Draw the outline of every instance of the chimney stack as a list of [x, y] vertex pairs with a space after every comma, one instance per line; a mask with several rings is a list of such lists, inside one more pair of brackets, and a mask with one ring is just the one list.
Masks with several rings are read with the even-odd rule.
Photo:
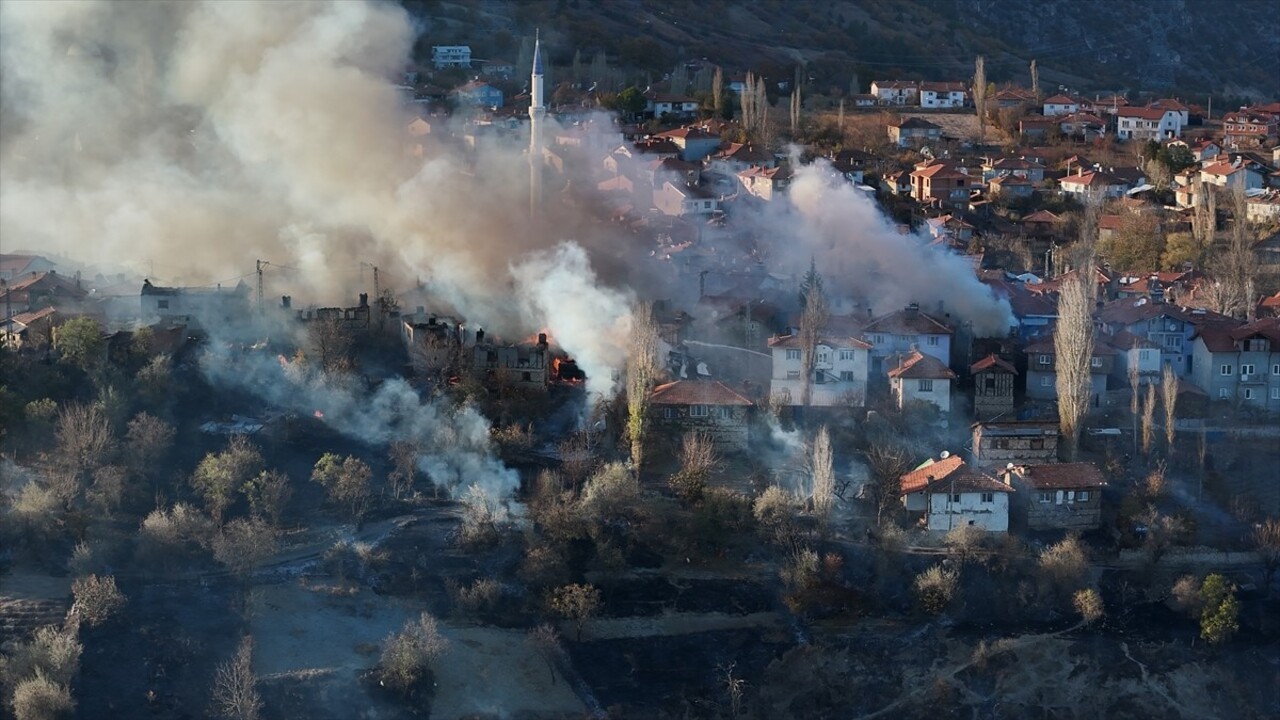
[[284, 295], [281, 299], [281, 307], [286, 310], [291, 308], [291, 296]]
[[547, 333], [538, 333], [538, 346], [545, 349], [548, 344], [547, 337]]
[[368, 293], [359, 293], [359, 307], [364, 308], [368, 307]]

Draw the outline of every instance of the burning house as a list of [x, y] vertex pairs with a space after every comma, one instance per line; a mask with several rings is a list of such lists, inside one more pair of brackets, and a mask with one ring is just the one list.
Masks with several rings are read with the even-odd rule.
[[214, 287], [166, 287], [154, 285], [148, 279], [144, 279], [141, 295], [141, 317], [145, 323], [182, 324], [195, 328], [232, 324], [245, 318], [249, 312], [250, 287], [242, 281], [232, 288], [225, 288], [220, 284]]
[[[316, 308], [296, 311], [296, 319], [302, 323], [317, 322], [327, 322], [336, 324], [346, 329], [355, 330], [368, 329], [371, 325], [372, 312], [367, 293], [360, 293], [358, 297], [358, 304], [353, 307], [336, 307]], [[291, 310], [291, 298], [286, 296], [282, 298], [282, 308]]]

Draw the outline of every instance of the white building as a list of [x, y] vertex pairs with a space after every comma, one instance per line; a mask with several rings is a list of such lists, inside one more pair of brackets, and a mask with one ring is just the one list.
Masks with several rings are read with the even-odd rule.
[[895, 404], [900, 410], [915, 400], [932, 403], [944, 414], [950, 412], [950, 397], [951, 383], [957, 376], [945, 364], [932, 356], [923, 354], [917, 350], [905, 355], [891, 356], [887, 364], [890, 389]]
[[951, 355], [951, 341], [954, 331], [946, 322], [921, 311], [918, 304], [912, 304], [901, 310], [875, 318], [863, 328], [861, 338], [872, 345], [870, 373], [874, 375], [882, 374], [888, 367], [884, 366], [885, 358], [896, 353], [908, 353], [916, 349], [939, 360], [945, 365], [949, 363]]
[[1129, 107], [1131, 108], [1120, 108], [1117, 113], [1117, 137], [1122, 140], [1165, 140], [1180, 137], [1184, 125], [1181, 112], [1171, 109]]
[[922, 82], [919, 87], [919, 101], [920, 107], [931, 108], [957, 108], [964, 107], [966, 99], [966, 90], [964, 84], [959, 82]]
[[450, 46], [440, 45], [432, 47], [432, 60], [436, 69], [453, 68], [471, 68], [471, 49], [469, 45]]
[[[815, 407], [850, 406], [864, 406], [868, 376], [870, 344], [854, 338], [823, 337], [818, 342], [815, 354], [815, 370], [811, 379], [810, 404]], [[792, 335], [771, 338], [768, 342], [772, 357], [772, 369], [769, 393], [783, 405], [800, 406], [803, 402], [803, 352], [799, 337]]]
[[967, 526], [975, 526], [991, 532], [1007, 532], [1009, 525], [1009, 501], [1013, 488], [967, 464], [959, 457], [944, 451], [937, 460], [930, 458], [911, 472], [901, 477], [902, 498], [908, 512], [922, 513], [927, 530], [944, 532]]
[[915, 105], [919, 91], [918, 85], [912, 81], [898, 81], [878, 80], [871, 83], [871, 93], [880, 105]]
[[1080, 101], [1065, 95], [1059, 94], [1045, 99], [1043, 106], [1043, 116], [1050, 117], [1073, 114], [1079, 112], [1080, 108]]

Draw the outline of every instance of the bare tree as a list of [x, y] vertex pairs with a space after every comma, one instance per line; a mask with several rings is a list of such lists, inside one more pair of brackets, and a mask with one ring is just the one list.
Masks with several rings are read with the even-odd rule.
[[701, 500], [712, 475], [720, 467], [720, 457], [709, 434], [690, 431], [682, 437], [680, 469], [669, 478], [669, 485], [672, 490], [687, 502], [697, 502]]
[[1148, 384], [1142, 412], [1141, 437], [1141, 449], [1144, 456], [1149, 459], [1151, 455], [1154, 437], [1154, 419], [1156, 400], [1156, 390], [1154, 384]]
[[985, 58], [979, 54], [975, 61], [975, 70], [972, 93], [980, 130], [980, 142], [985, 144], [986, 110], [987, 81], [985, 73]]
[[793, 139], [798, 131], [800, 122], [801, 100], [801, 92], [798, 86], [793, 91], [790, 98], [790, 131]]
[[441, 632], [436, 618], [424, 611], [418, 618], [408, 621], [400, 633], [391, 635], [385, 640], [378, 670], [378, 676], [381, 684], [401, 692], [409, 690], [449, 648], [449, 641]]
[[390, 444], [389, 455], [392, 465], [392, 470], [388, 477], [395, 497], [400, 498], [406, 495], [413, 487], [418, 475], [418, 459], [421, 454], [421, 450], [417, 443], [408, 441], [398, 441]]
[[60, 498], [64, 504], [69, 504], [84, 485], [89, 473], [108, 462], [115, 449], [116, 443], [108, 417], [95, 405], [74, 404], [66, 406], [59, 412], [56, 430], [57, 447], [56, 454], [56, 466], [71, 479], [71, 484], [60, 491]]
[[1170, 364], [1165, 364], [1162, 371], [1162, 402], [1164, 413], [1166, 449], [1166, 456], [1171, 458], [1174, 453], [1175, 449], [1174, 441], [1176, 433], [1176, 409], [1179, 381]]
[[15, 720], [46, 720], [68, 716], [75, 709], [76, 704], [66, 684], [59, 683], [47, 677], [43, 671], [37, 669], [34, 675], [16, 682], [9, 705], [12, 709]]
[[645, 437], [647, 430], [649, 393], [658, 371], [658, 340], [657, 327], [652, 310], [652, 306], [646, 303], [639, 303], [632, 309], [627, 368], [628, 431], [632, 464], [638, 470], [643, 462]]
[[354, 337], [351, 331], [338, 316], [326, 315], [310, 322], [307, 327], [308, 350], [313, 354], [316, 366], [325, 373], [338, 373], [350, 371], [352, 367], [352, 352], [354, 344]]
[[1140, 376], [1137, 363], [1133, 361], [1128, 368], [1127, 373], [1131, 391], [1130, 408], [1133, 442], [1133, 453], [1137, 453], [1139, 446], [1139, 438], [1138, 425], [1140, 409]]
[[1038, 65], [1036, 60], [1032, 59], [1030, 63], [1030, 71], [1032, 90], [1035, 103], [1038, 107], [1042, 103]]
[[556, 660], [561, 651], [559, 634], [551, 623], [543, 623], [529, 631], [527, 640], [546, 662], [551, 681], [554, 685], [557, 677], [556, 668]]
[[601, 600], [600, 590], [589, 584], [571, 584], [556, 589], [551, 596], [549, 603], [551, 609], [557, 614], [574, 623], [575, 627], [576, 638], [580, 643], [585, 624], [588, 619], [595, 615], [599, 608]]
[[1253, 252], [1253, 233], [1247, 220], [1247, 199], [1244, 182], [1233, 182], [1231, 195], [1232, 205], [1232, 230], [1228, 245], [1214, 253], [1211, 269], [1215, 281], [1220, 291], [1214, 310], [1223, 314], [1239, 317], [1252, 317], [1255, 309], [1257, 262]]
[[1253, 542], [1256, 550], [1263, 560], [1264, 566], [1264, 587], [1266, 594], [1270, 597], [1272, 582], [1275, 574], [1280, 565], [1280, 518], [1271, 517], [1257, 524], [1254, 529], [1252, 535]]
[[869, 491], [876, 510], [876, 524], [881, 526], [886, 511], [899, 505], [901, 501], [901, 477], [911, 469], [911, 463], [908, 451], [901, 445], [886, 438], [877, 441], [873, 441], [865, 453], [870, 473]]
[[712, 105], [715, 116], [720, 117], [724, 111], [724, 93], [723, 70], [720, 66], [716, 66], [713, 77], [712, 84]]
[[277, 550], [277, 531], [261, 519], [255, 518], [239, 518], [229, 522], [213, 539], [211, 543], [214, 559], [225, 567], [240, 580], [245, 580], [252, 571], [275, 554]]
[[96, 627], [104, 623], [121, 610], [126, 602], [125, 596], [120, 592], [113, 576], [100, 576], [92, 574], [86, 577], [75, 580], [72, 587], [75, 602], [69, 614], [75, 616], [90, 627]]
[[158, 468], [165, 467], [168, 454], [173, 445], [175, 434], [173, 426], [164, 420], [145, 412], [140, 412], [129, 421], [126, 434], [126, 454], [130, 468], [136, 474], [145, 479], [156, 478]]
[[833, 455], [830, 436], [827, 426], [823, 425], [819, 430], [813, 443], [810, 463], [812, 508], [821, 528], [826, 529], [830, 524], [835, 496], [835, 476], [833, 462]]
[[261, 715], [263, 704], [257, 685], [257, 678], [252, 669], [253, 638], [245, 635], [241, 640], [234, 655], [216, 669], [212, 696], [214, 709], [219, 716], [228, 720], [257, 720]]
[[804, 408], [811, 405], [812, 387], [817, 360], [817, 348], [823, 331], [829, 318], [829, 310], [820, 281], [805, 294], [805, 303], [800, 322], [799, 338], [802, 355], [802, 394], [801, 401]]
[[1058, 306], [1059, 318], [1054, 331], [1056, 383], [1060, 426], [1068, 459], [1074, 459], [1077, 453], [1082, 422], [1088, 410], [1091, 397], [1091, 363], [1094, 347], [1092, 318], [1095, 288], [1092, 265], [1082, 267], [1062, 284]]

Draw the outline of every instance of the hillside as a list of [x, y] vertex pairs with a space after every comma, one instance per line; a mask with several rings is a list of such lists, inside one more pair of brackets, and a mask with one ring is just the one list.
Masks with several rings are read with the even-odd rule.
[[425, 29], [419, 48], [427, 52], [431, 44], [470, 42], [480, 56], [516, 57], [520, 39], [540, 27], [555, 64], [569, 66], [576, 51], [585, 60], [604, 50], [611, 60], [638, 74], [668, 71], [678, 59], [705, 58], [738, 71], [753, 69], [782, 79], [801, 63], [813, 83], [845, 89], [856, 72], [863, 90], [876, 78], [967, 79], [972, 73], [974, 55], [985, 54], [989, 80], [1028, 83], [1028, 62], [1037, 59], [1045, 87], [1063, 85], [1079, 91], [1150, 91], [1202, 101], [1211, 92], [1220, 102], [1280, 96], [1280, 14], [1270, 0], [1128, 0], [1120, 3], [1059, 0], [900, 0], [891, 4], [859, 0], [760, 0], [748, 3], [725, 0], [571, 0], [450, 2], [403, 0]]

